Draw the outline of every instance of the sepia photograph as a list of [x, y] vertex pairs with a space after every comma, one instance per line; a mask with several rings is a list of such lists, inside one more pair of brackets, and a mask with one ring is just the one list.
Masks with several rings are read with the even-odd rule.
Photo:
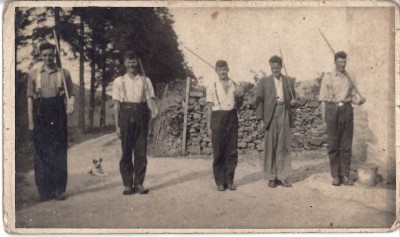
[[398, 130], [400, 102], [399, 69], [399, 7], [394, 1], [317, 1], [253, 2], [183, 1], [163, 2], [117, 1], [113, 3], [102, 1], [12, 1], [5, 5], [3, 27], [3, 153], [3, 219], [6, 232], [23, 234], [44, 233], [237, 233], [326, 232], [389, 232], [398, 228], [398, 203], [396, 148], [400, 143]]

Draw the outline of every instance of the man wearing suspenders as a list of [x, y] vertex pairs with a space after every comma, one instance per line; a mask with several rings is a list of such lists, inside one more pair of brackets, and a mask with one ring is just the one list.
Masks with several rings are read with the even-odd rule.
[[336, 67], [334, 71], [326, 74], [322, 80], [319, 98], [321, 102], [321, 113], [328, 135], [328, 140], [330, 167], [334, 186], [347, 185], [352, 185], [353, 181], [349, 178], [352, 152], [352, 144], [354, 124], [353, 109], [351, 103], [360, 105], [366, 102], [365, 98], [361, 96], [355, 85], [354, 76], [350, 77], [348, 73], [345, 69], [347, 56], [345, 52], [342, 51], [335, 54], [334, 58]]
[[[148, 128], [150, 112], [147, 103], [151, 100], [155, 100], [154, 90], [150, 79], [139, 74], [139, 59], [134, 51], [127, 51], [124, 56], [124, 64], [127, 71], [125, 75], [116, 78], [113, 83], [113, 90], [112, 95], [114, 102], [114, 109], [116, 133], [121, 139], [122, 156], [120, 162], [120, 171], [123, 183], [125, 188], [123, 192], [124, 195], [130, 195], [135, 193], [146, 194], [150, 191], [144, 188], [143, 184], [146, 172], [147, 162], [147, 142]], [[134, 162], [132, 162], [132, 153], [134, 153]]]
[[295, 95], [294, 79], [282, 75], [281, 71], [283, 63], [281, 58], [277, 56], [272, 56], [269, 61], [271, 68], [272, 75], [262, 78], [259, 83], [256, 90], [256, 112], [258, 121], [259, 131], [264, 132], [265, 146], [264, 170], [265, 178], [269, 181], [268, 186], [274, 188], [279, 184], [285, 187], [290, 187], [292, 186], [288, 179], [291, 169], [291, 158], [290, 154], [291, 146], [291, 127], [294, 126], [292, 109], [297, 105]]
[[207, 92], [206, 99], [208, 108], [207, 109], [207, 127], [208, 135], [211, 136], [214, 160], [213, 163], [213, 172], [218, 191], [225, 191], [227, 187], [230, 190], [235, 190], [236, 188], [233, 183], [235, 171], [238, 160], [237, 146], [238, 140], [238, 131], [237, 102], [243, 94], [240, 89], [235, 84], [228, 76], [229, 69], [227, 62], [223, 60], [216, 61], [216, 71], [218, 78], [207, 87]]
[[[51, 199], [64, 200], [67, 182], [67, 149], [68, 145], [67, 132], [67, 113], [73, 113], [74, 107], [74, 103], [73, 86], [70, 74], [67, 70], [58, 68], [55, 62], [55, 46], [49, 43], [43, 43], [39, 48], [40, 54], [43, 64], [40, 68], [33, 70], [28, 74], [27, 83], [28, 111], [29, 130], [33, 130], [35, 151], [34, 156], [34, 162], [35, 180], [40, 196], [41, 201], [46, 201]], [[65, 103], [65, 88], [61, 78], [64, 77], [68, 92], [69, 98], [67, 105]]]

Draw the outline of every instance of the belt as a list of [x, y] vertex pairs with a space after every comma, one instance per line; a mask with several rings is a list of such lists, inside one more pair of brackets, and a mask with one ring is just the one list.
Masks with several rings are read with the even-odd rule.
[[123, 108], [127, 108], [125, 109], [133, 108], [137, 108], [143, 106], [147, 105], [146, 104], [146, 102], [137, 103], [127, 102], [122, 102], [120, 104], [122, 109]]
[[339, 107], [340, 107], [346, 104], [350, 104], [350, 102], [348, 101], [334, 102], [330, 101], [326, 101], [326, 103], [337, 105]]
[[276, 105], [284, 105], [285, 103], [285, 101], [278, 101], [277, 100]]

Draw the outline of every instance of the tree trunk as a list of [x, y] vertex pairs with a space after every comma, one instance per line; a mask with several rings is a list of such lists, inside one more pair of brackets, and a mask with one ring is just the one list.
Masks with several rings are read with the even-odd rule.
[[106, 92], [106, 85], [107, 87], [105, 76], [105, 66], [102, 66], [102, 76], [103, 74], [102, 83], [102, 88], [101, 105], [100, 122], [100, 127], [103, 128], [105, 127], [105, 123], [106, 107], [106, 99], [107, 101]]
[[84, 21], [83, 16], [80, 16], [80, 22], [79, 26], [80, 30], [79, 43], [80, 47], [79, 48], [79, 64], [80, 62], [79, 71], [79, 118], [78, 122], [80, 131], [83, 132], [85, 131], [85, 98], [84, 77], [84, 27]]
[[94, 128], [94, 119], [95, 101], [95, 96], [96, 90], [95, 85], [96, 77], [96, 68], [94, 58], [94, 47], [96, 46], [92, 46], [93, 54], [90, 64], [91, 72], [90, 91], [90, 99], [89, 118], [89, 124], [90, 128]]

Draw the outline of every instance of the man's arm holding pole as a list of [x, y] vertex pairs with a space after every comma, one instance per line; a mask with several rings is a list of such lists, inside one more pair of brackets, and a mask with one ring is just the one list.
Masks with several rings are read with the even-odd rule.
[[70, 97], [69, 94], [68, 88], [69, 90], [69, 88], [67, 84], [63, 68], [62, 67], [60, 49], [60, 44], [59, 46], [57, 35], [55, 29], [53, 29], [53, 33], [55, 41], [56, 47], [56, 53], [59, 60], [60, 65], [61, 76], [64, 89], [66, 97], [67, 103], [67, 112], [68, 114], [72, 114], [74, 111], [74, 105], [75, 97], [73, 96]]

